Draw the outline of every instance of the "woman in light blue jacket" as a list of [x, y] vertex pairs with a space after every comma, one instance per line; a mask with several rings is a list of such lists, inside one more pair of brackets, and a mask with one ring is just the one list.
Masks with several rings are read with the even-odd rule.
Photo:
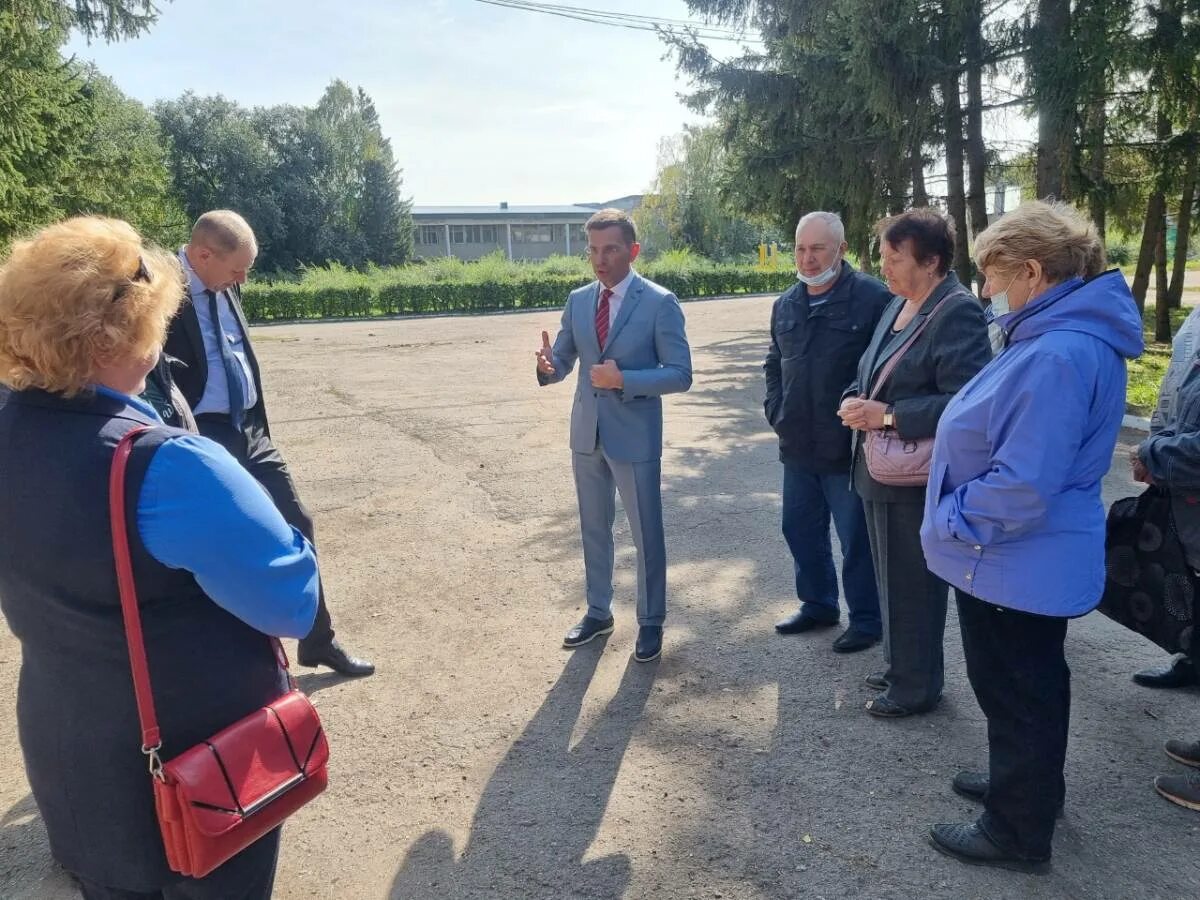
[[988, 721], [989, 772], [960, 772], [952, 784], [957, 792], [984, 801], [985, 810], [976, 823], [934, 826], [931, 835], [935, 848], [966, 861], [1032, 871], [1049, 861], [1056, 815], [1063, 802], [1071, 679], [1063, 649], [1068, 619], [1086, 614], [1097, 605], [1103, 592], [1105, 519], [1100, 481], [1109, 468], [1124, 410], [1127, 361], [1143, 351], [1142, 322], [1120, 271], [1104, 272], [1104, 247], [1091, 224], [1067, 205], [1032, 202], [1004, 217], [976, 238], [976, 260], [986, 279], [983, 294], [991, 299], [998, 355], [950, 402], [939, 425], [927, 493], [921, 541], [930, 570], [955, 587], [969, 680]]

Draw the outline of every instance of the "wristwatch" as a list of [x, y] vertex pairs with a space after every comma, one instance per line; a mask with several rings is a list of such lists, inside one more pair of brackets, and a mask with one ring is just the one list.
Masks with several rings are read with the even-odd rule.
[[885, 410], [883, 416], [883, 428], [889, 430], [895, 428], [894, 405], [888, 405]]

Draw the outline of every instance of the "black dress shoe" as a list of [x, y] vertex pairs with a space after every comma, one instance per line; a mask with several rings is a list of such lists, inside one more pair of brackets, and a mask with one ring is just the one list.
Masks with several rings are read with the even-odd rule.
[[930, 842], [938, 851], [968, 864], [993, 866], [1021, 872], [1040, 874], [1048, 871], [1050, 857], [1038, 858], [1027, 857], [1001, 848], [975, 823], [963, 824], [937, 824], [930, 828]]
[[609, 634], [614, 630], [615, 622], [612, 616], [602, 620], [585, 615], [575, 626], [568, 631], [563, 641], [563, 648], [573, 649], [583, 645], [600, 636]]
[[952, 789], [960, 795], [972, 800], [981, 802], [985, 799], [989, 786], [989, 773], [966, 771], [961, 771], [955, 775], [952, 781]]
[[886, 678], [884, 673], [873, 673], [868, 675], [864, 679], [865, 683], [873, 689], [883, 691], [889, 687], [889, 683]]
[[1165, 742], [1164, 749], [1167, 755], [1178, 762], [1191, 767], [1200, 768], [1200, 741], [1187, 741], [1172, 739]]
[[868, 713], [881, 718], [898, 718], [925, 713], [932, 709], [932, 706], [916, 708], [910, 708], [894, 702], [884, 694], [866, 702], [865, 707]]
[[[952, 781], [952, 789], [961, 796], [979, 802], [984, 802], [989, 788], [990, 781], [988, 772], [961, 771], [955, 775]], [[1056, 812], [1057, 817], [1062, 818], [1064, 814], [1062, 804], [1060, 804]]]
[[1200, 683], [1200, 677], [1192, 660], [1185, 656], [1177, 656], [1168, 666], [1154, 667], [1135, 673], [1132, 678], [1134, 682], [1144, 687], [1169, 689], [1189, 686]]
[[355, 657], [346, 652], [337, 641], [333, 640], [325, 647], [315, 651], [300, 649], [298, 653], [298, 662], [304, 667], [315, 667], [323, 665], [341, 674], [354, 677], [362, 677], [372, 675], [375, 671], [374, 663]]
[[640, 626], [634, 656], [636, 662], [643, 663], [649, 662], [659, 657], [662, 651], [662, 638], [663, 630], [662, 626]]
[[787, 635], [804, 633], [812, 630], [833, 627], [838, 624], [838, 619], [822, 620], [802, 612], [797, 612], [791, 616], [776, 623], [774, 627], [777, 633]]
[[868, 634], [851, 627], [845, 630], [832, 644], [832, 649], [839, 653], [852, 653], [861, 651], [869, 648], [880, 641], [880, 636]]

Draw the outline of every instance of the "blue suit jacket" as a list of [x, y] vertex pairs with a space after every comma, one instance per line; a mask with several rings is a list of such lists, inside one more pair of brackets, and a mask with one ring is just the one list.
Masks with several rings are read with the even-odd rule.
[[[601, 285], [596, 281], [569, 294], [559, 332], [553, 346], [554, 375], [537, 374], [542, 386], [565, 379], [578, 361], [580, 367], [571, 418], [570, 445], [574, 452], [593, 453], [599, 440], [608, 456], [620, 462], [643, 462], [662, 457], [662, 394], [687, 391], [692, 383], [691, 359], [682, 310], [674, 294], [636, 274], [623, 300], [603, 351], [599, 346], [594, 320]], [[611, 358], [623, 372], [624, 390], [604, 390], [592, 387], [590, 368]]]

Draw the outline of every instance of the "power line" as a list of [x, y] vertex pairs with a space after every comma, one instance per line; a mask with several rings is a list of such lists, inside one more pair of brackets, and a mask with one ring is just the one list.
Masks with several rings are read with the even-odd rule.
[[529, 0], [474, 0], [478, 2], [499, 7], [556, 16], [582, 22], [677, 37], [693, 35], [703, 40], [736, 42], [741, 43], [763, 43], [758, 39], [747, 37], [743, 31], [697, 23], [689, 20], [621, 13], [556, 3], [533, 2]]

